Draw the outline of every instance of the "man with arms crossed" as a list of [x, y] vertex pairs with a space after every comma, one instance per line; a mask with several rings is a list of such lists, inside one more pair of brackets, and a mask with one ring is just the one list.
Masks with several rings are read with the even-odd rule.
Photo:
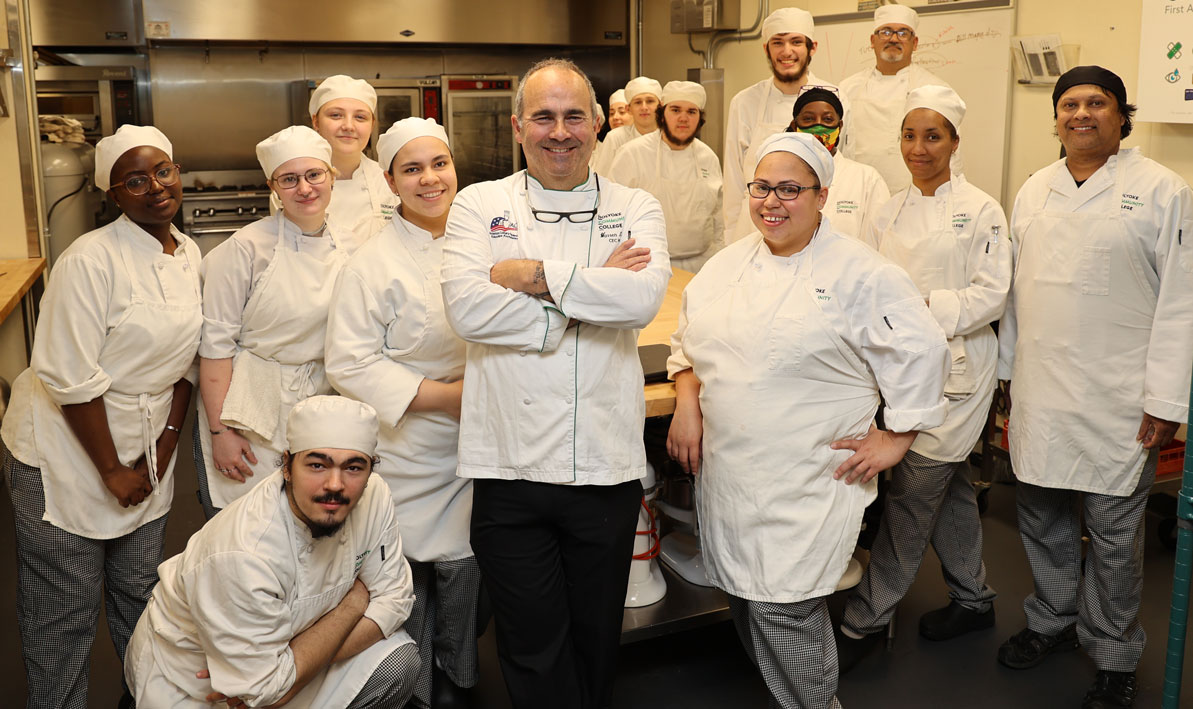
[[129, 644], [124, 671], [139, 708], [205, 707], [218, 700], [235, 707], [291, 706], [330, 709], [403, 706], [413, 690], [419, 667], [417, 648], [402, 627], [413, 605], [410, 571], [404, 556], [388, 485], [372, 472], [377, 441], [377, 415], [370, 406], [339, 396], [315, 396], [296, 404], [289, 417], [283, 467], [222, 511], [191, 538], [185, 551], [159, 566], [160, 580]]
[[475, 184], [458, 193], [446, 229], [441, 282], [448, 321], [468, 344], [460, 430], [459, 475], [475, 479], [470, 538], [494, 607], [500, 663], [514, 707], [587, 709], [609, 706], [645, 462], [642, 434], [645, 407], [635, 331], [652, 321], [663, 299], [670, 274], [664, 221], [658, 201], [647, 193], [616, 184], [587, 169], [597, 130], [596, 99], [587, 77], [571, 62], [552, 58], [534, 65], [520, 81], [511, 124], [526, 155], [527, 169], [501, 180]]

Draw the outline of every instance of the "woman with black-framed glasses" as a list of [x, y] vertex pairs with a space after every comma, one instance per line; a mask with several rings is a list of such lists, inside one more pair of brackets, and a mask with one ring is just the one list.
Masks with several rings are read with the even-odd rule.
[[87, 706], [89, 655], [102, 598], [106, 603], [109, 632], [122, 662], [128, 640], [156, 582], [163, 549], [166, 518], [172, 501], [174, 456], [196, 376], [194, 366], [202, 319], [199, 291], [200, 252], [196, 244], [170, 225], [182, 201], [181, 185], [170, 142], [157, 128], [126, 125], [97, 145], [95, 182], [123, 212], [113, 223], [79, 237], [57, 258], [42, 302], [30, 365], [14, 382], [10, 407], [3, 424], [3, 468], [13, 502], [18, 564], [17, 614], [21, 632], [30, 706]]
[[[667, 370], [676, 383], [676, 407], [667, 442], [669, 454], [697, 479], [701, 543], [709, 581], [729, 594], [731, 611], [745, 649], [762, 673], [775, 707], [837, 708], [837, 655], [825, 598], [837, 588], [855, 547], [864, 509], [876, 496], [875, 474], [898, 461], [919, 431], [943, 423], [946, 407], [942, 392], [948, 362], [946, 341], [907, 274], [861, 243], [837, 232], [821, 213], [834, 177], [833, 158], [816, 137], [803, 133], [780, 133], [762, 142], [748, 191], [753, 233], [715, 254], [685, 289]], [[884, 431], [872, 426], [882, 396], [886, 403]]]
[[204, 325], [200, 349], [200, 385], [195, 452], [201, 502], [208, 519], [274, 470], [285, 445], [285, 419], [291, 407], [303, 398], [332, 391], [323, 367], [324, 337], [330, 300], [336, 278], [347, 258], [346, 247], [326, 218], [336, 172], [332, 165], [332, 148], [326, 140], [310, 127], [292, 125], [258, 144], [256, 152], [271, 189], [283, 206], [279, 212], [243, 228], [212, 250], [202, 262]]

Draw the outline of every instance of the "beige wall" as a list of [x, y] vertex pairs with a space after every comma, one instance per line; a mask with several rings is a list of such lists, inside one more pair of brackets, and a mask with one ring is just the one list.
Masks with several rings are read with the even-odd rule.
[[[1140, 0], [1017, 0], [1017, 34], [1060, 33], [1065, 44], [1080, 45], [1080, 64], [1100, 64], [1118, 73], [1125, 82], [1129, 97], [1133, 97], [1137, 87]], [[1006, 167], [1006, 205], [1009, 209], [1017, 190], [1032, 172], [1057, 158], [1060, 146], [1053, 134], [1050, 87], [1016, 85], [1012, 88], [1009, 151]], [[687, 68], [701, 66], [701, 58], [689, 51], [686, 36], [669, 34], [669, 3], [658, 0], [645, 0], [643, 16], [643, 69], [645, 74], [662, 81], [685, 78]], [[1139, 123], [1124, 145], [1141, 147], [1144, 153], [1180, 173], [1186, 181], [1193, 182], [1193, 125]], [[717, 57], [716, 66], [725, 70], [725, 106], [735, 93], [768, 75], [761, 39], [724, 45]], [[770, 9], [789, 6], [803, 7], [816, 14], [844, 13], [856, 8], [856, 0], [805, 0], [801, 2], [771, 0]], [[742, 0], [742, 27], [747, 27], [756, 16], [757, 6], [752, 0]], [[694, 35], [693, 45], [702, 49], [707, 40], [705, 35]], [[958, 86], [963, 97], [968, 87]]]

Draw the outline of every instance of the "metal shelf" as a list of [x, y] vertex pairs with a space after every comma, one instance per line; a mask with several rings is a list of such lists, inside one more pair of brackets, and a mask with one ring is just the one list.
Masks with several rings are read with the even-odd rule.
[[667, 585], [667, 591], [663, 599], [652, 605], [624, 610], [621, 639], [623, 645], [730, 619], [728, 596], [719, 589], [694, 585], [681, 578], [660, 560], [659, 565]]

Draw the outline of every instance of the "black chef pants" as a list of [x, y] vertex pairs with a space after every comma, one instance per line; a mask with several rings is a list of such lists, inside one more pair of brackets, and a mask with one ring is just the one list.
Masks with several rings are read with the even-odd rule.
[[524, 481], [477, 479], [475, 483], [470, 538], [495, 614], [498, 654], [506, 684], [515, 709], [599, 709], [610, 706], [623, 611], [642, 488], [637, 480], [610, 486], [572, 486]]

